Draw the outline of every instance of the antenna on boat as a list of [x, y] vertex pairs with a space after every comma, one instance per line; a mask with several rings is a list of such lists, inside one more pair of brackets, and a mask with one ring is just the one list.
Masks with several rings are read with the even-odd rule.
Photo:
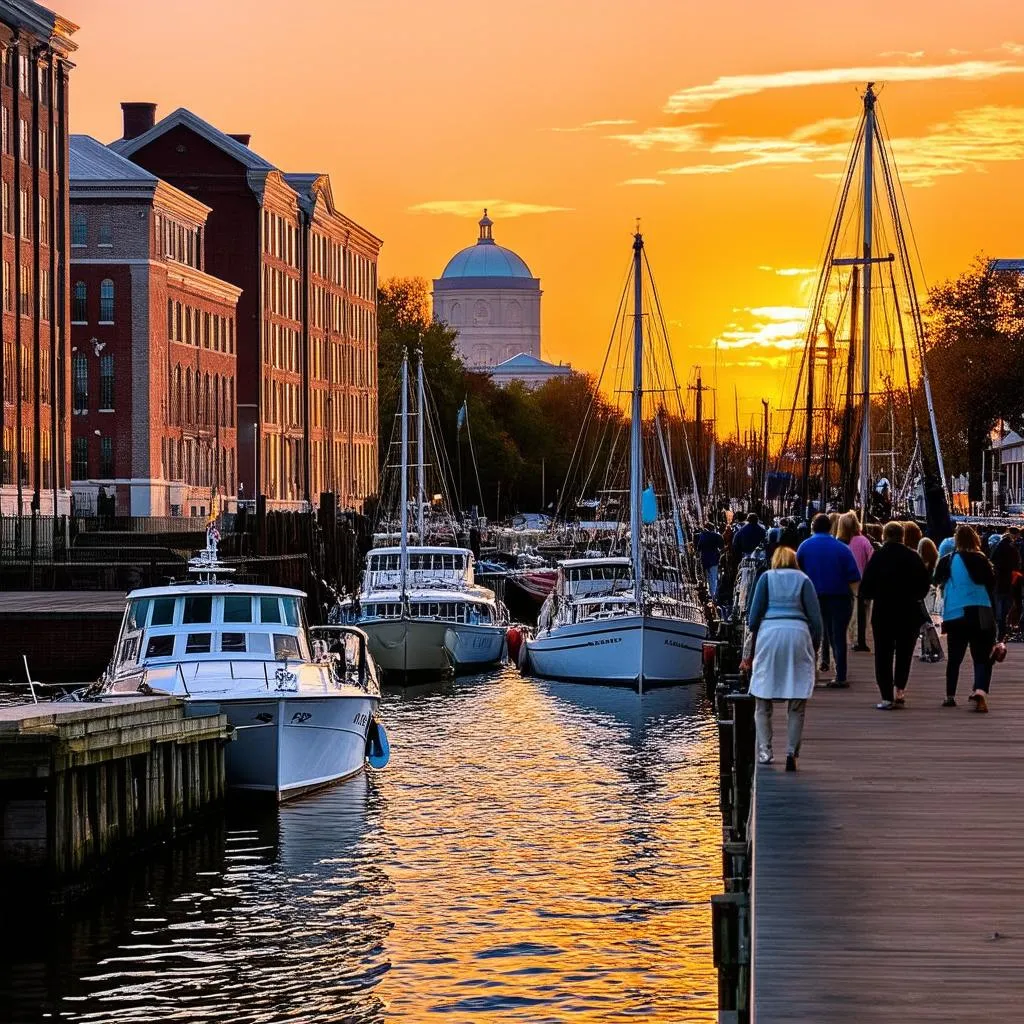
[[634, 328], [633, 351], [633, 377], [630, 432], [631, 447], [630, 506], [631, 558], [633, 565], [634, 585], [638, 609], [641, 605], [642, 591], [642, 558], [641, 551], [643, 468], [642, 435], [643, 357], [643, 284], [642, 279], [643, 241], [638, 222], [633, 244], [634, 258]]
[[204, 583], [216, 583], [218, 575], [226, 575], [235, 573], [235, 568], [222, 565], [219, 560], [218, 549], [218, 544], [221, 538], [220, 532], [212, 520], [207, 527], [206, 540], [206, 547], [190, 560], [188, 566], [188, 572], [197, 575], [197, 582]]

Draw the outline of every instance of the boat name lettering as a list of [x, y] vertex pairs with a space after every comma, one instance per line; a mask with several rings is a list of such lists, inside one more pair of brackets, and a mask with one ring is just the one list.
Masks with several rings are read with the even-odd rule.
[[369, 718], [368, 713], [357, 713], [353, 720], [353, 724], [364, 725], [368, 724]]
[[312, 718], [312, 714], [307, 712], [296, 712], [292, 717], [291, 724], [303, 724]]
[[261, 712], [255, 716], [255, 720], [265, 724], [269, 723], [273, 721], [273, 715], [269, 713], [265, 712]]
[[587, 646], [597, 646], [621, 643], [621, 636], [588, 641]]
[[682, 649], [687, 649], [687, 645], [681, 642], [669, 639], [667, 639], [664, 641], [666, 645], [671, 646]]

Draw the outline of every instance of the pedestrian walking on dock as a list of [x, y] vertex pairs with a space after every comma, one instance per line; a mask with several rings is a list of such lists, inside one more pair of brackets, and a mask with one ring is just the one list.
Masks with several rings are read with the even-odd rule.
[[818, 513], [812, 523], [812, 535], [801, 544], [797, 554], [799, 567], [812, 581], [819, 602], [824, 631], [822, 669], [828, 671], [828, 646], [834, 653], [836, 668], [836, 678], [829, 686], [847, 688], [847, 629], [852, 613], [853, 601], [860, 579], [860, 572], [850, 548], [831, 534], [832, 523], [828, 514]]
[[719, 561], [724, 547], [723, 537], [709, 520], [695, 538], [694, 546], [700, 557], [702, 566], [706, 577], [711, 598], [715, 600], [718, 590]]
[[795, 771], [799, 755], [807, 701], [814, 689], [816, 652], [822, 638], [822, 619], [818, 600], [811, 580], [798, 568], [796, 554], [790, 547], [780, 546], [773, 555], [771, 567], [757, 582], [748, 615], [748, 624], [754, 643], [752, 660], [743, 664], [751, 673], [749, 693], [756, 698], [755, 717], [759, 763], [770, 764], [773, 759], [772, 709], [776, 701], [787, 701], [787, 771]]
[[935, 578], [943, 597], [943, 615], [942, 630], [947, 637], [946, 697], [942, 706], [951, 707], [956, 705], [956, 694], [960, 667], [969, 648], [973, 664], [974, 686], [971, 698], [978, 712], [987, 712], [996, 634], [996, 624], [993, 602], [995, 572], [987, 557], [982, 553], [979, 535], [969, 525], [960, 524], [954, 534], [955, 551], [939, 560]]
[[1002, 537], [992, 550], [991, 559], [995, 572], [994, 602], [997, 630], [997, 638], [1000, 642], [1006, 638], [1008, 617], [1013, 598], [1015, 576], [1020, 570], [1021, 562], [1014, 534], [1008, 531]]
[[[874, 546], [862, 531], [858, 516], [852, 511], [841, 515], [838, 528], [838, 538], [849, 546], [862, 578], [867, 565], [875, 551]], [[857, 631], [856, 642], [853, 649], [856, 651], [869, 652], [866, 639], [866, 630], [869, 612], [866, 599], [861, 590], [858, 590], [856, 601], [856, 625]]]
[[745, 525], [735, 532], [732, 539], [732, 549], [738, 563], [744, 556], [752, 554], [766, 539], [766, 530], [760, 523], [758, 515], [752, 512], [747, 515]]
[[872, 602], [871, 624], [873, 633], [875, 677], [881, 696], [877, 709], [889, 710], [903, 706], [916, 644], [924, 619], [923, 602], [930, 588], [931, 576], [917, 552], [905, 544], [905, 524], [891, 521], [883, 529], [883, 547], [867, 563], [857, 595]]

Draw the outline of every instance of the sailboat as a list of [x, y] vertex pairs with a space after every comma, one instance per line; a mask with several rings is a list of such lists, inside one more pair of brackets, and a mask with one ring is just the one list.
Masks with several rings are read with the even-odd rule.
[[[834, 508], [858, 508], [862, 518], [889, 518], [895, 505], [902, 514], [926, 515], [945, 524], [948, 513], [948, 492], [927, 367], [927, 346], [904, 224], [903, 193], [891, 151], [883, 132], [874, 83], [868, 83], [862, 98], [862, 113], [842, 180], [836, 212], [808, 320], [804, 346], [799, 355], [792, 403], [777, 465], [794, 483], [791, 504], [801, 515]], [[898, 491], [888, 482], [903, 478]]]
[[[426, 396], [421, 352], [417, 364], [416, 544], [410, 544], [409, 499], [410, 451], [409, 424], [409, 371], [407, 354], [403, 357], [399, 419], [401, 432], [400, 455], [399, 544], [375, 547], [368, 553], [359, 596], [340, 605], [341, 619], [358, 624], [367, 634], [371, 651], [386, 681], [407, 683], [445, 677], [455, 672], [470, 672], [495, 664], [504, 658], [507, 616], [491, 590], [475, 583], [473, 552], [465, 547], [425, 543], [431, 528], [426, 516]], [[454, 537], [457, 527], [445, 516], [441, 534]]]
[[[655, 465], [645, 474], [643, 409], [645, 364], [654, 354], [645, 350], [644, 241], [639, 229], [634, 236], [631, 280], [633, 285], [632, 373], [629, 427], [629, 482], [626, 494], [629, 513], [629, 553], [558, 561], [555, 589], [542, 606], [536, 635], [526, 641], [526, 667], [535, 675], [556, 680], [628, 686], [640, 693], [651, 688], [694, 681], [702, 676], [703, 643], [708, 635], [707, 619], [683, 552], [684, 541], [683, 514], [667, 454], [662, 410], [656, 411], [648, 436], [656, 436], [664, 483], [672, 513], [669, 518], [658, 518], [656, 488], [644, 482], [654, 476]], [[659, 305], [654, 291], [654, 311], [663, 325]], [[651, 394], [672, 389], [652, 387]]]

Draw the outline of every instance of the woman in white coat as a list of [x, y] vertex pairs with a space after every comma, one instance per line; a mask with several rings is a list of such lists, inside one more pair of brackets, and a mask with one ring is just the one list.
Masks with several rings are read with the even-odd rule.
[[772, 763], [772, 710], [775, 701], [788, 701], [788, 736], [786, 770], [795, 772], [800, 751], [806, 704], [814, 689], [816, 656], [822, 637], [822, 619], [818, 600], [812, 582], [798, 567], [796, 553], [788, 547], [779, 547], [772, 557], [771, 568], [758, 580], [748, 614], [748, 626], [754, 637], [753, 661], [743, 663], [752, 672], [749, 693], [756, 698], [755, 718], [759, 763]]

